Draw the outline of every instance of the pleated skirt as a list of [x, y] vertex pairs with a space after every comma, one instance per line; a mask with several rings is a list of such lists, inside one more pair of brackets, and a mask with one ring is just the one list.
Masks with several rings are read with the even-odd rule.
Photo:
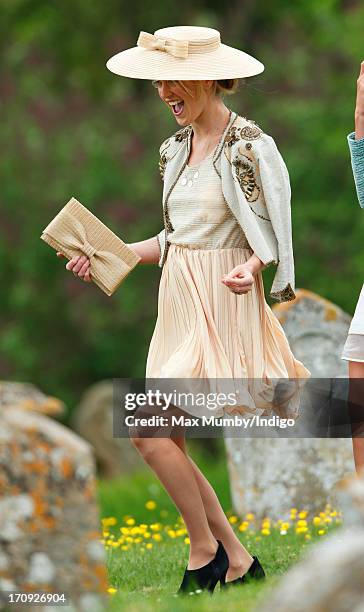
[[[251, 256], [251, 250], [242, 247], [211, 249], [203, 249], [171, 244], [161, 274], [158, 297], [158, 314], [148, 353], [146, 367], [146, 378], [161, 379], [189, 379], [202, 378], [208, 380], [211, 388], [216, 389], [216, 381], [232, 379], [241, 399], [238, 405], [216, 409], [213, 415], [221, 417], [225, 414], [253, 414], [267, 416], [278, 414], [282, 417], [297, 417], [299, 409], [299, 394], [294, 393], [289, 401], [281, 404], [274, 399], [277, 383], [282, 379], [306, 380], [310, 375], [309, 370], [293, 355], [283, 329], [265, 299], [262, 275], [258, 273], [251, 291], [246, 294], [235, 294], [221, 282], [222, 277]], [[201, 416], [203, 411], [195, 406], [184, 410], [195, 416]]]

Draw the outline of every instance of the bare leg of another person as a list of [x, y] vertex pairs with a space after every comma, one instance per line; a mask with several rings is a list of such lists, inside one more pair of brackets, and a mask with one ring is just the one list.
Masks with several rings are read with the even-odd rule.
[[190, 549], [188, 569], [196, 569], [205, 565], [214, 558], [218, 545], [216, 540], [209, 526], [199, 488], [197, 484], [192, 466], [185, 454], [169, 437], [156, 438], [152, 437], [138, 437], [141, 433], [131, 428], [130, 435], [130, 440], [146, 462], [156, 475], [179, 510], [185, 523], [190, 539]]
[[[359, 362], [349, 361], [349, 378], [353, 380], [349, 382], [349, 401], [354, 405], [358, 406], [355, 412], [356, 419], [354, 419], [355, 431], [356, 435], [353, 435], [352, 439], [354, 460], [357, 473], [363, 473], [364, 469], [364, 363]], [[359, 414], [360, 410], [361, 405], [363, 412], [362, 416]], [[363, 426], [360, 426], [360, 422], [362, 422]], [[361, 431], [361, 438], [359, 435]]]
[[226, 577], [226, 582], [230, 581], [246, 573], [253, 561], [252, 557], [244, 547], [236, 535], [223, 510], [216, 494], [212, 486], [195, 463], [187, 453], [185, 443], [185, 437], [172, 438], [172, 440], [185, 455], [192, 467], [193, 471], [203, 503], [209, 526], [215, 538], [222, 542], [229, 558], [229, 568]]

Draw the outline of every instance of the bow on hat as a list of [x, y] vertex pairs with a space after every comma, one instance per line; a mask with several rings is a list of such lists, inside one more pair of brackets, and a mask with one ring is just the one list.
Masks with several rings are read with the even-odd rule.
[[149, 50], [154, 50], [163, 51], [175, 57], [187, 59], [188, 55], [189, 45], [189, 41], [185, 40], [169, 39], [162, 39], [155, 35], [147, 32], [141, 31], [136, 45]]

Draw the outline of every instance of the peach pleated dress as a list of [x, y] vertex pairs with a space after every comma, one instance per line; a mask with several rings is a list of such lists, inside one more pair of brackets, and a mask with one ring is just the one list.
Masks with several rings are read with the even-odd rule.
[[[265, 300], [262, 275], [257, 273], [252, 289], [246, 294], [235, 294], [221, 282], [223, 275], [229, 273], [234, 267], [247, 261], [252, 253], [243, 231], [230, 210], [223, 196], [220, 178], [213, 167], [211, 154], [195, 167], [187, 165], [174, 187], [168, 202], [169, 215], [174, 231], [168, 234], [170, 245], [161, 275], [158, 299], [158, 316], [150, 344], [146, 366], [146, 379], [188, 379], [201, 378], [210, 380], [210, 389], [216, 389], [215, 381], [219, 379], [231, 379], [241, 401], [233, 408], [228, 406], [214, 410], [214, 416], [238, 414], [270, 416], [274, 414], [296, 417], [298, 413], [299, 399], [296, 393], [283, 409], [275, 406], [273, 399], [278, 379], [307, 379], [311, 373], [293, 355], [282, 327]], [[195, 416], [201, 416], [204, 412], [196, 406], [182, 409]]]

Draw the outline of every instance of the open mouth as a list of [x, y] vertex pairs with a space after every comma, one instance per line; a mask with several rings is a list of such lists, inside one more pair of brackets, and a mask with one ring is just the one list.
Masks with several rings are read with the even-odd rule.
[[174, 116], [178, 116], [182, 114], [184, 109], [184, 103], [183, 101], [180, 101], [176, 102], [170, 103]]

